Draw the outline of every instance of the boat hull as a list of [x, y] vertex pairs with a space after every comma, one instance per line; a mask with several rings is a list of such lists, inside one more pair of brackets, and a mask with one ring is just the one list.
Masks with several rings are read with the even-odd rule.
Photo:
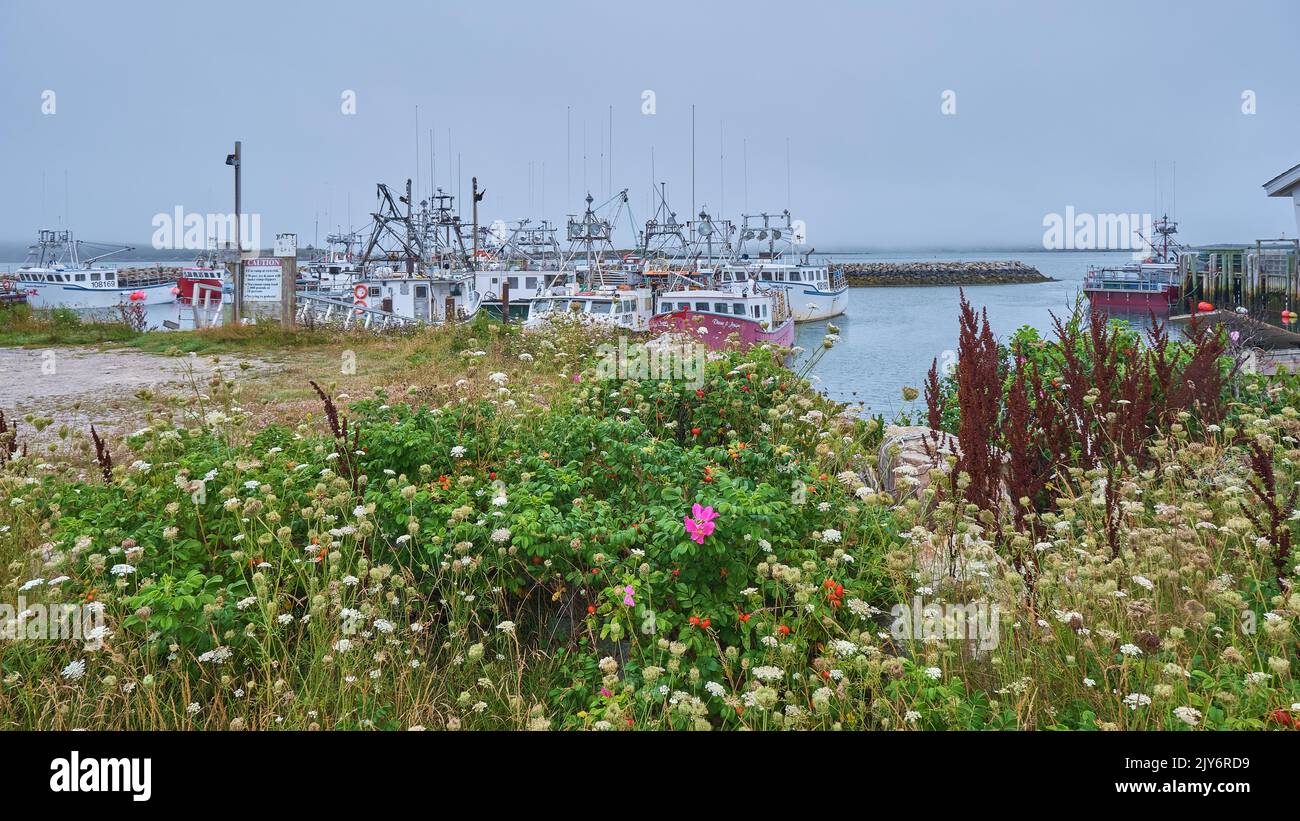
[[1092, 290], [1085, 289], [1085, 294], [1091, 305], [1102, 308], [1137, 310], [1147, 311], [1148, 309], [1167, 313], [1172, 302], [1176, 300], [1176, 290], [1148, 291], [1098, 289]]
[[[26, 293], [28, 304], [35, 308], [58, 308], [91, 309], [112, 308], [122, 304], [131, 303], [149, 305], [173, 303], [176, 299], [175, 293], [176, 281], [169, 281], [143, 286], [131, 286], [107, 288], [90, 288], [68, 283], [28, 281], [20, 281], [18, 285], [19, 290]], [[132, 300], [134, 294], [142, 294], [140, 298]]]
[[794, 334], [794, 319], [788, 319], [775, 329], [764, 329], [758, 321], [737, 317], [728, 317], [688, 310], [659, 315], [650, 320], [650, 332], [680, 332], [691, 333], [712, 349], [722, 349], [732, 344], [731, 334], [736, 334], [735, 343], [743, 350], [757, 344], [769, 344], [787, 347], [793, 346]]
[[208, 293], [204, 294], [208, 301], [222, 302], [225, 285], [225, 277], [214, 273], [190, 273], [183, 271], [177, 282], [177, 301], [187, 304], [192, 303], [200, 286], [205, 286]]
[[848, 287], [844, 286], [831, 290], [823, 290], [796, 283], [773, 282], [765, 280], [760, 284], [766, 288], [776, 287], [785, 290], [787, 304], [796, 322], [805, 322], [823, 320], [842, 314], [846, 311], [848, 302]]
[[[511, 300], [509, 307], [509, 317], [511, 321], [522, 321], [527, 318], [529, 311], [529, 302], [525, 300]], [[480, 310], [493, 320], [502, 320], [502, 303], [498, 300], [485, 300], [480, 303]]]

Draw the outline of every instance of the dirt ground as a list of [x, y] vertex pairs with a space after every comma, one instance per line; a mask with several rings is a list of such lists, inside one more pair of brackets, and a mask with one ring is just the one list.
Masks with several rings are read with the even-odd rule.
[[[192, 379], [202, 386], [216, 365], [211, 356], [167, 356], [136, 351], [71, 347], [40, 348], [0, 348], [0, 408], [10, 419], [21, 419], [28, 414], [56, 420], [49, 432], [64, 424], [77, 429], [92, 425], [112, 433], [134, 424], [146, 409], [133, 395], [144, 387], [166, 394], [188, 389]], [[252, 379], [275, 369], [275, 365], [261, 360], [224, 356], [218, 360], [233, 379]], [[242, 370], [234, 365], [246, 361], [250, 367]]]

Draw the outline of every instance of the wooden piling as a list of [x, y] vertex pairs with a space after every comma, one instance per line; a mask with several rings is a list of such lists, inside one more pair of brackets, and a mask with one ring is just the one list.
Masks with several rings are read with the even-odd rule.
[[296, 295], [297, 261], [296, 256], [281, 257], [281, 293], [280, 297], [281, 325], [286, 330], [293, 327], [295, 320], [295, 301]]

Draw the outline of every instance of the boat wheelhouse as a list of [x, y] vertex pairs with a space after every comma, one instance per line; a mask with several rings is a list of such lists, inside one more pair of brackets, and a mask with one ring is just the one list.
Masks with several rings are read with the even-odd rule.
[[1172, 303], [1177, 302], [1179, 291], [1179, 266], [1175, 263], [1135, 263], [1130, 265], [1114, 268], [1092, 268], [1085, 274], [1084, 291], [1091, 304], [1102, 308], [1167, 311]]
[[651, 331], [691, 332], [711, 348], [718, 349], [733, 343], [744, 349], [756, 344], [770, 344], [791, 347], [794, 339], [794, 319], [785, 301], [785, 292], [780, 289], [751, 288], [742, 289], [701, 289], [695, 288], [662, 292], [657, 297], [656, 314], [650, 324]]
[[[766, 288], [784, 291], [787, 304], [796, 322], [823, 320], [845, 313], [848, 303], [848, 284], [842, 271], [810, 262], [811, 252], [796, 256], [793, 249], [803, 241], [788, 210], [778, 214], [743, 215], [738, 247], [739, 257], [720, 267], [715, 275], [715, 284], [725, 288], [753, 281]], [[767, 245], [754, 258], [743, 250], [750, 242]], [[785, 243], [789, 251], [778, 250], [777, 242]]]
[[830, 269], [828, 265], [786, 263], [761, 260], [747, 264], [730, 264], [722, 266], [714, 274], [714, 283], [722, 288], [743, 287], [750, 281], [766, 288], [783, 290], [794, 319], [798, 322], [823, 320], [845, 313], [848, 301], [847, 283], [841, 271]]
[[567, 319], [605, 325], [637, 332], [649, 330], [653, 309], [654, 298], [651, 289], [644, 287], [618, 286], [604, 286], [591, 290], [582, 290], [572, 286], [545, 292], [532, 300], [524, 327], [531, 330], [545, 327], [558, 320]]
[[502, 315], [502, 295], [508, 291], [510, 320], [527, 318], [530, 302], [541, 294], [563, 284], [569, 275], [568, 271], [554, 270], [537, 270], [526, 268], [514, 267], [508, 270], [494, 269], [476, 271], [474, 277], [476, 289], [482, 294], [483, 310], [493, 319], [500, 319]]
[[160, 271], [119, 272], [116, 268], [94, 264], [101, 258], [132, 249], [124, 245], [85, 260], [80, 257], [80, 245], [90, 245], [74, 238], [69, 230], [40, 230], [37, 243], [29, 248], [27, 261], [14, 272], [16, 287], [23, 292], [31, 306], [38, 308], [59, 308], [87, 309], [110, 308], [128, 302], [148, 305], [175, 302], [176, 278]]
[[225, 292], [233, 290], [232, 277], [229, 271], [220, 262], [216, 251], [199, 254], [194, 265], [181, 268], [177, 280], [176, 301], [182, 304], [219, 304], [223, 301]]
[[351, 300], [354, 310], [361, 312], [374, 312], [420, 323], [433, 324], [471, 319], [479, 310], [481, 298], [474, 286], [473, 276], [466, 274], [438, 275], [413, 275], [381, 269], [357, 280], [352, 287]]

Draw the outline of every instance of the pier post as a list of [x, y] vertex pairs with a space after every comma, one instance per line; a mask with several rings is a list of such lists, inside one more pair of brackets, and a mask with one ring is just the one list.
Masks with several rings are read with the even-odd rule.
[[281, 257], [281, 291], [280, 302], [282, 328], [289, 329], [294, 325], [297, 269], [297, 255]]
[[444, 322], [449, 323], [456, 321], [455, 306], [455, 302], [453, 297], [449, 296], [445, 298], [444, 309]]
[[502, 320], [504, 324], [509, 324], [509, 311], [510, 307], [509, 298], [509, 277], [503, 277], [501, 293], [501, 300]]

